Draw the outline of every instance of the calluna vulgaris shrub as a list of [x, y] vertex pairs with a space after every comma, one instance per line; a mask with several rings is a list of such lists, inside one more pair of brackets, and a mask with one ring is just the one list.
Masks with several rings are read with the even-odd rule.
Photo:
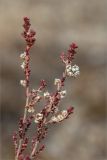
[[[74, 58], [75, 53], [76, 55], [76, 49], [79, 47], [74, 43], [72, 43], [68, 49], [66, 54], [63, 52], [60, 57], [61, 60], [65, 66], [65, 69], [63, 73], [61, 78], [55, 78], [54, 83], [56, 87], [56, 91], [50, 93], [45, 89], [47, 85], [45, 81], [46, 80], [41, 80], [40, 84], [38, 88], [39, 89], [30, 89], [30, 75], [31, 71], [29, 66], [30, 60], [30, 50], [31, 48], [34, 44], [36, 40], [35, 35], [37, 34], [29, 27], [31, 26], [29, 17], [24, 17], [24, 22], [23, 26], [24, 30], [22, 34], [23, 37], [26, 43], [25, 51], [19, 55], [22, 60], [22, 62], [21, 67], [23, 71], [25, 76], [25, 80], [20, 80], [20, 84], [25, 88], [26, 98], [26, 102], [24, 108], [24, 114], [22, 118], [20, 118], [18, 131], [13, 134], [13, 139], [15, 150], [15, 160], [33, 160], [31, 159], [37, 160], [40, 153], [44, 150], [45, 146], [42, 141], [47, 136], [48, 128], [52, 125], [60, 123], [66, 119], [70, 117], [70, 116], [73, 112], [74, 108], [71, 106], [67, 109], [60, 111], [60, 103], [62, 100], [66, 95], [66, 91], [64, 87], [65, 82], [68, 77], [77, 77], [79, 74], [79, 67], [76, 65], [72, 66], [72, 61]], [[44, 101], [44, 105], [40, 112], [38, 114], [36, 110], [37, 106], [37, 104], [42, 100]], [[28, 135], [28, 130], [29, 130], [32, 123], [34, 123], [35, 127], [35, 131], [33, 136], [29, 135], [29, 138]]]

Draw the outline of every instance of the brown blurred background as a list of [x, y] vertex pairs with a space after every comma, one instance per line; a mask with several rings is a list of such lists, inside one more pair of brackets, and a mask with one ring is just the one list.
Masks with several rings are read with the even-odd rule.
[[37, 31], [37, 39], [36, 44], [33, 48], [31, 54], [31, 65], [32, 73], [31, 78], [32, 88], [37, 88], [40, 80], [45, 79], [48, 84], [48, 89], [50, 92], [54, 88], [53, 83], [55, 77], [59, 78], [63, 70], [63, 66], [60, 61], [59, 56], [62, 51], [66, 51], [70, 43], [74, 41], [78, 44], [79, 48], [78, 52], [73, 63], [79, 65], [81, 73], [79, 78], [75, 79], [69, 79], [66, 83], [66, 88], [68, 92], [66, 99], [62, 103], [62, 108], [71, 105], [75, 106], [75, 112], [71, 119], [65, 121], [65, 122], [50, 129], [48, 137], [46, 140], [46, 150], [42, 153], [43, 160], [107, 160], [106, 135], [106, 98], [105, 96], [106, 80], [107, 42], [107, 0], [22, 0], [0, 0], [0, 46], [1, 90], [1, 156], [1, 160], [10, 160], [14, 159], [14, 149], [12, 139], [13, 131], [18, 128], [18, 122], [19, 118], [23, 113], [23, 106], [25, 102], [24, 92], [23, 88], [19, 85], [19, 81], [24, 78], [23, 73], [20, 67], [21, 62], [19, 56], [24, 50], [25, 45], [20, 35], [22, 31], [22, 18], [28, 15], [31, 19], [32, 27]]

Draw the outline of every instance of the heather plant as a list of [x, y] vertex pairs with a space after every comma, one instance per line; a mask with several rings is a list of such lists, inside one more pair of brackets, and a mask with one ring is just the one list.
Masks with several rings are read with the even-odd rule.
[[[44, 150], [45, 146], [42, 141], [46, 138], [48, 131], [49, 127], [52, 125], [60, 123], [66, 119], [70, 117], [70, 116], [73, 112], [74, 108], [71, 106], [66, 109], [61, 111], [60, 103], [62, 100], [66, 95], [66, 89], [64, 89], [64, 85], [67, 78], [72, 77], [76, 77], [80, 74], [78, 65], [72, 65], [72, 62], [76, 53], [76, 49], [79, 47], [74, 43], [72, 43], [67, 51], [67, 53], [61, 53], [60, 58], [63, 63], [65, 67], [65, 69], [63, 73], [61, 78], [55, 78], [54, 83], [55, 87], [56, 85], [56, 89], [54, 92], [50, 93], [46, 90], [47, 84], [45, 80], [41, 80], [40, 83], [39, 87], [36, 89], [31, 89], [30, 84], [30, 72], [31, 74], [30, 65], [30, 51], [36, 40], [36, 33], [35, 31], [31, 29], [30, 19], [28, 17], [24, 17], [24, 22], [23, 26], [24, 30], [22, 34], [23, 37], [25, 41], [26, 45], [24, 52], [20, 54], [20, 57], [22, 61], [21, 66], [25, 76], [25, 80], [20, 80], [20, 83], [25, 89], [26, 100], [24, 108], [24, 114], [22, 118], [20, 118], [18, 131], [16, 131], [13, 135], [13, 139], [15, 150], [15, 160], [34, 160], [32, 159], [38, 160], [38, 157], [43, 150]], [[43, 105], [42, 109], [38, 112], [37, 113], [37, 108], [40, 101], [43, 101]], [[32, 137], [32, 135], [29, 131], [32, 124], [34, 125], [34, 132]]]

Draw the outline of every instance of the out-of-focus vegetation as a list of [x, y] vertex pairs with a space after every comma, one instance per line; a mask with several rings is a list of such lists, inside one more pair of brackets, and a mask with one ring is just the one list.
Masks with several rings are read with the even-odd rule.
[[73, 41], [77, 43], [79, 47], [78, 53], [76, 56], [74, 64], [78, 64], [80, 68], [81, 74], [78, 79], [69, 79], [66, 84], [68, 92], [66, 99], [62, 103], [62, 108], [72, 104], [75, 108], [75, 112], [72, 117], [64, 123], [51, 129], [46, 141], [47, 147], [43, 154], [42, 153], [43, 160], [59, 160], [57, 159], [66, 160], [107, 160], [105, 134], [106, 124], [106, 110], [105, 106], [106, 102], [105, 81], [106, 68], [107, 36], [107, 0], [54, 0], [28, 0], [24, 1], [20, 0], [16, 1], [0, 0], [0, 58], [1, 70], [1, 136], [1, 154], [2, 152], [1, 160], [10, 160], [14, 159], [14, 149], [12, 141], [12, 133], [17, 127], [19, 117], [23, 114], [23, 106], [25, 102], [24, 94], [24, 90], [19, 84], [20, 79], [23, 79], [23, 73], [20, 68], [20, 62], [19, 54], [23, 52], [24, 46], [23, 40], [21, 38], [20, 34], [22, 31], [22, 20], [23, 16], [29, 16], [33, 25], [37, 33], [37, 39], [35, 47], [32, 49], [31, 58], [31, 66], [32, 72], [31, 76], [32, 88], [37, 87], [41, 79], [47, 80], [48, 85], [48, 89], [50, 92], [53, 88], [54, 77], [58, 78], [61, 74], [63, 70], [63, 65], [60, 61], [59, 56], [61, 51], [66, 51], [69, 44]]

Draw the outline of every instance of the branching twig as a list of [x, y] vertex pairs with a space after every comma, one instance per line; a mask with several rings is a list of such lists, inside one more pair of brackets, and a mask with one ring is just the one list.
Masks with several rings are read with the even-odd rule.
[[[38, 89], [34, 89], [30, 90], [30, 69], [29, 65], [30, 61], [30, 50], [32, 46], [33, 46], [36, 39], [35, 38], [35, 31], [31, 30], [30, 27], [31, 26], [29, 18], [25, 17], [24, 16], [24, 21], [23, 28], [24, 26], [24, 31], [22, 34], [26, 43], [26, 47], [24, 53], [21, 54], [20, 57], [23, 61], [21, 65], [22, 70], [23, 69], [25, 76], [25, 80], [21, 80], [20, 83], [26, 90], [26, 103], [25, 105], [23, 118], [20, 119], [19, 124], [19, 131], [14, 133], [13, 138], [15, 149], [15, 160], [30, 160], [34, 159], [36, 160], [41, 151], [43, 151], [44, 147], [45, 147], [44, 144], [41, 145], [42, 140], [46, 137], [48, 129], [48, 127], [52, 124], [60, 123], [61, 122], [69, 117], [72, 112], [73, 114], [73, 107], [70, 107], [66, 110], [60, 111], [60, 101], [66, 96], [66, 92], [65, 88], [63, 91], [65, 80], [69, 77], [77, 77], [79, 74], [79, 67], [76, 65], [72, 66], [72, 60], [74, 59], [74, 55], [76, 54], [77, 45], [74, 43], [71, 44], [66, 54], [62, 53], [60, 57], [65, 66], [65, 70], [63, 73], [61, 78], [55, 78], [54, 84], [56, 87], [56, 91], [52, 93], [47, 92], [49, 91], [44, 91], [44, 90], [47, 85], [45, 81], [43, 79], [40, 83], [40, 85]], [[32, 146], [29, 147], [32, 148], [30, 152], [26, 155], [24, 151], [28, 147], [28, 143], [30, 146], [29, 139], [26, 133], [32, 122], [35, 122], [37, 131], [34, 134], [34, 138], [32, 138]], [[42, 110], [38, 113], [36, 113], [35, 106], [42, 98], [45, 102]]]

